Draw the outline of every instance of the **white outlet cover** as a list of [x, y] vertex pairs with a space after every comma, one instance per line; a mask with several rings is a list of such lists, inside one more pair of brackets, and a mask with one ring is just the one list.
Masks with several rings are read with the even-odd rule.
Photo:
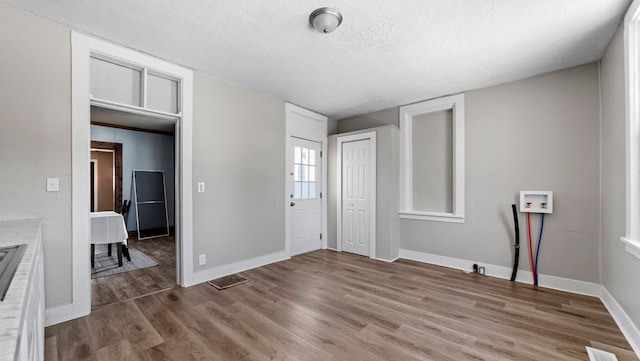
[[46, 183], [46, 191], [49, 192], [58, 192], [59, 190], [59, 178], [47, 178]]
[[199, 254], [199, 265], [201, 266], [206, 264], [206, 256], [205, 254], [201, 254], [200, 256]]
[[203, 182], [198, 182], [197, 187], [198, 185], [198, 192], [205, 192], [205, 183]]

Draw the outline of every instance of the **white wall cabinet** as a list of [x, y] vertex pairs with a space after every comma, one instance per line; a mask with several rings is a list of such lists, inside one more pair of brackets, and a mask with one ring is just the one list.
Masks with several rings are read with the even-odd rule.
[[0, 361], [21, 361], [44, 360], [44, 276], [43, 253], [41, 237], [41, 221], [36, 219], [22, 220], [0, 221], [0, 247], [14, 247], [20, 245], [27, 245], [2, 302], [0, 302], [0, 355]]

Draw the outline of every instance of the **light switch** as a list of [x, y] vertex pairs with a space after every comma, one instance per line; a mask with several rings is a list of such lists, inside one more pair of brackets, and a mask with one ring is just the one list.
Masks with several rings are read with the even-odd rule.
[[58, 192], [59, 190], [59, 178], [47, 178], [46, 189], [47, 192]]
[[205, 192], [205, 183], [203, 182], [198, 182], [198, 192]]

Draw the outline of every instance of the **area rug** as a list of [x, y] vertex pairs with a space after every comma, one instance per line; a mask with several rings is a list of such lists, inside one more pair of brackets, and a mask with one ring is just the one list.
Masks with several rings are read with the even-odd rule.
[[137, 249], [129, 248], [129, 252], [131, 257], [131, 261], [128, 261], [123, 255], [123, 264], [120, 268], [118, 265], [117, 253], [114, 249], [110, 258], [108, 255], [106, 245], [96, 245], [95, 262], [95, 266], [91, 271], [91, 277], [92, 279], [136, 270], [155, 266], [159, 265], [156, 261]]
[[207, 282], [211, 285], [220, 290], [232, 287], [249, 281], [245, 278], [236, 274], [227, 276], [223, 277]]

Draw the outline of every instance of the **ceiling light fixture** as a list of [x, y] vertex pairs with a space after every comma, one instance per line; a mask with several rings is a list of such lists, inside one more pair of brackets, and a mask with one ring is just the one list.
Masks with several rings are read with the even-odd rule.
[[326, 7], [315, 9], [310, 15], [309, 18], [309, 23], [319, 32], [324, 33], [328, 33], [332, 32], [341, 24], [342, 20], [342, 14], [337, 10], [332, 8]]

